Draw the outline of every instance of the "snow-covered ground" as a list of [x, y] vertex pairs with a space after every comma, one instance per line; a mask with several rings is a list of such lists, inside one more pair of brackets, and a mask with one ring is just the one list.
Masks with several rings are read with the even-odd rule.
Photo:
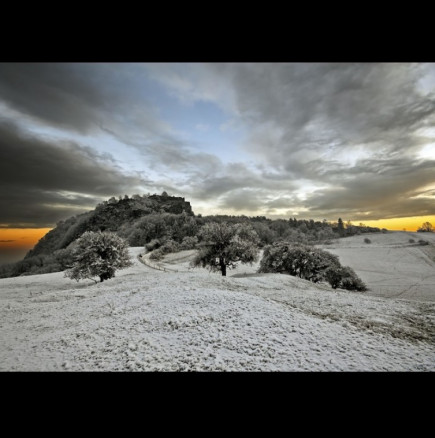
[[155, 270], [138, 261], [137, 256], [143, 248], [131, 248], [135, 266], [118, 272], [115, 278], [95, 285], [92, 281], [75, 282], [58, 273], [5, 279], [0, 280], [0, 371], [90, 370], [183, 371], [191, 370], [212, 371], [435, 371], [435, 303], [414, 300], [390, 299], [358, 293], [332, 289], [289, 276], [276, 274], [255, 274], [255, 266], [229, 271], [227, 278], [200, 268], [188, 270], [188, 262], [193, 253], [170, 255], [164, 263], [179, 272]]
[[[368, 285], [370, 295], [392, 298], [400, 298], [435, 302], [435, 233], [418, 233], [397, 231], [395, 232], [366, 234], [334, 240], [331, 245], [325, 245], [321, 247], [339, 256], [341, 264], [352, 267], [360, 278]], [[431, 245], [423, 246], [418, 243], [421, 239], [427, 241]], [[363, 242], [367, 237], [372, 243]], [[414, 239], [414, 243], [409, 242]]]

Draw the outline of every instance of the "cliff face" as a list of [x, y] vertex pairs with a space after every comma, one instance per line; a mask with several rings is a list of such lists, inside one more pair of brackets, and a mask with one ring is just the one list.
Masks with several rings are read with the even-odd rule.
[[190, 216], [194, 216], [190, 203], [186, 201], [184, 197], [176, 197], [164, 195], [141, 196], [136, 195], [131, 198], [117, 199], [113, 198], [98, 205], [94, 210], [68, 219], [64, 221], [59, 222], [56, 227], [40, 240], [34, 248], [28, 252], [25, 258], [41, 255], [49, 254], [56, 250], [65, 248], [82, 234], [86, 231], [111, 231], [116, 232], [122, 227], [127, 227], [136, 220], [144, 216], [154, 213], [163, 213], [180, 214], [184, 213]]
[[189, 215], [193, 216], [194, 214], [191, 207], [190, 202], [185, 201], [185, 197], [175, 197], [160, 195], [151, 195], [148, 199], [155, 201], [159, 204], [156, 204], [164, 211], [169, 213], [178, 214], [185, 212]]

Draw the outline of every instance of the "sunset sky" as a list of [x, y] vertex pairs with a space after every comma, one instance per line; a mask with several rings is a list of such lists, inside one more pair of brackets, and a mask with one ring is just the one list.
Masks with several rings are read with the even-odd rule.
[[415, 63], [215, 63], [0, 63], [0, 263], [20, 258], [58, 221], [94, 208], [96, 204], [113, 196], [167, 192], [190, 201], [195, 214], [263, 215], [271, 218], [338, 219], [393, 229], [416, 230], [425, 220], [435, 225], [435, 64]]

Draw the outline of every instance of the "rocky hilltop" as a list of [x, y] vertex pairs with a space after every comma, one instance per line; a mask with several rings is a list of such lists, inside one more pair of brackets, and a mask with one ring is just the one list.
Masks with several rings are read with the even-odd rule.
[[49, 254], [57, 250], [65, 248], [72, 242], [79, 237], [86, 231], [118, 231], [121, 227], [125, 227], [142, 217], [154, 213], [158, 213], [185, 214], [189, 216], [194, 216], [190, 202], [186, 201], [184, 197], [169, 196], [164, 191], [161, 195], [147, 195], [143, 196], [137, 195], [117, 199], [113, 197], [97, 205], [93, 211], [87, 212], [57, 223], [56, 227], [44, 236], [33, 249], [29, 251], [25, 258]]
[[179, 197], [164, 195], [152, 195], [148, 197], [148, 201], [155, 201], [155, 206], [165, 212], [176, 214], [180, 214], [185, 212], [189, 215], [194, 215], [191, 207], [190, 202], [186, 201], [184, 197]]

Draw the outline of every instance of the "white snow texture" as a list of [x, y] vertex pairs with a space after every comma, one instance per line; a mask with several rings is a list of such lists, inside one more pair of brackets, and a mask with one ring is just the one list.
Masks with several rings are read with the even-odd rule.
[[[378, 271], [386, 273], [383, 279], [377, 271], [369, 275], [364, 254], [368, 249], [361, 236], [340, 240], [331, 250], [354, 248], [350, 260], [354, 268], [372, 290], [365, 293], [333, 290], [326, 284], [317, 285], [288, 275], [255, 273], [257, 266], [242, 266], [223, 277], [200, 268], [188, 269], [188, 262], [194, 252], [188, 251], [168, 255], [163, 262], [170, 270], [156, 270], [140, 262], [137, 257], [144, 248], [129, 248], [135, 264], [131, 267], [117, 272], [115, 278], [96, 284], [91, 281], [75, 282], [58, 273], [4, 279], [0, 279], [0, 371], [435, 371], [435, 264], [424, 261], [432, 270], [423, 273], [412, 258], [417, 247], [398, 246], [403, 266], [408, 266], [403, 258], [407, 254], [417, 275], [404, 286], [413, 293], [394, 297], [392, 286], [378, 288], [400, 268], [390, 236], [399, 241], [401, 233], [384, 235], [371, 235], [372, 242], [368, 256], [374, 266], [375, 246], [379, 247]], [[343, 255], [339, 253], [342, 264], [349, 265]], [[356, 243], [360, 241], [363, 251], [358, 250]], [[391, 251], [390, 258], [384, 256], [387, 250]], [[424, 293], [418, 293], [420, 282]], [[406, 233], [402, 233], [402, 240], [408, 237]]]

